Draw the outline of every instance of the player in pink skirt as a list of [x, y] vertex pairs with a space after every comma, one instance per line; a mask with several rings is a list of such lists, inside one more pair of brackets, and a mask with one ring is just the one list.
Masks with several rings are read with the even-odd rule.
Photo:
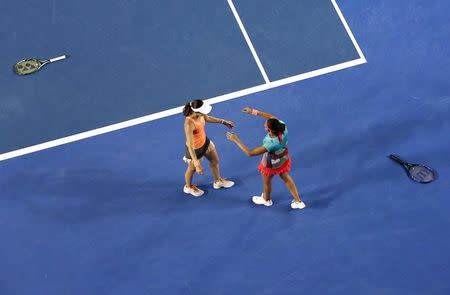
[[252, 201], [258, 205], [271, 206], [273, 203], [270, 195], [272, 190], [272, 180], [275, 175], [279, 175], [284, 182], [291, 193], [294, 199], [291, 204], [291, 209], [301, 209], [305, 208], [305, 204], [300, 198], [295, 182], [289, 174], [291, 167], [291, 159], [287, 147], [288, 131], [285, 123], [268, 113], [247, 107], [243, 109], [244, 113], [255, 115], [266, 119], [265, 125], [265, 130], [268, 132], [263, 140], [263, 145], [252, 149], [248, 148], [238, 137], [235, 133], [227, 132], [227, 138], [236, 143], [245, 154], [249, 156], [263, 155], [263, 156], [258, 168], [262, 176], [263, 184], [263, 192], [261, 196], [253, 196]]

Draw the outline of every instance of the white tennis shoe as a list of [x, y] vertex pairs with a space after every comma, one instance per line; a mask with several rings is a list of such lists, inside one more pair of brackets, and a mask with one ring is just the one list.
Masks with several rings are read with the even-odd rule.
[[192, 185], [189, 187], [185, 185], [183, 189], [184, 193], [194, 195], [192, 196], [198, 197], [202, 196], [204, 193], [205, 192], [194, 185]]
[[299, 202], [292, 201], [291, 204], [291, 208], [294, 209], [302, 209], [306, 207], [305, 203], [301, 201]]
[[229, 188], [233, 186], [234, 186], [235, 183], [232, 181], [222, 178], [221, 177], [218, 181], [214, 181], [213, 184], [214, 189], [219, 189], [223, 187], [224, 188]]
[[265, 200], [263, 196], [263, 194], [260, 195], [262, 196], [253, 196], [252, 199], [253, 203], [259, 205], [270, 206], [274, 205], [273, 204], [272, 200]]

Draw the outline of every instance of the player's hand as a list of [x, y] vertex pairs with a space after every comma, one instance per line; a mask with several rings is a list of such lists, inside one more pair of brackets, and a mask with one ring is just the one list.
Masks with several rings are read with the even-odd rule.
[[252, 110], [252, 108], [248, 107], [246, 107], [241, 111], [247, 114], [251, 114]]
[[203, 168], [199, 160], [197, 160], [193, 162], [195, 169], [195, 170], [199, 175], [203, 175], [204, 173]]
[[227, 139], [229, 139], [231, 141], [235, 142], [240, 139], [238, 137], [235, 133], [231, 132], [227, 132], [226, 135]]
[[234, 123], [231, 121], [227, 120], [223, 120], [223, 124], [229, 128], [232, 129], [234, 127]]

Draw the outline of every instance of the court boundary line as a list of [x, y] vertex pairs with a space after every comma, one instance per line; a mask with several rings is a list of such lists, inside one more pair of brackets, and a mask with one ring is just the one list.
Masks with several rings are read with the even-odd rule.
[[227, 1], [234, 16], [237, 22], [247, 44], [263, 77], [266, 83], [270, 83], [270, 80], [262, 64], [250, 38], [249, 37], [240, 17], [236, 9], [232, 0], [227, 0]]
[[[285, 85], [319, 76], [367, 63], [367, 61], [355, 39], [342, 13], [337, 5], [335, 0], [331, 0], [344, 26], [356, 49], [360, 57], [356, 59], [319, 69], [297, 75], [267, 83], [211, 98], [206, 100], [208, 103], [213, 104], [226, 101], [273, 88]], [[122, 129], [170, 116], [178, 114], [182, 112], [183, 106], [179, 106], [174, 108], [144, 116], [83, 132], [72, 135], [12, 151], [0, 154], [0, 161], [2, 161], [13, 158], [40, 151], [81, 140]]]
[[336, 1], [337, 0], [331, 0], [331, 2], [333, 5], [340, 19], [343, 24], [346, 31], [350, 38], [360, 57], [362, 59], [366, 62], [368, 61], [366, 59], [352, 32]]

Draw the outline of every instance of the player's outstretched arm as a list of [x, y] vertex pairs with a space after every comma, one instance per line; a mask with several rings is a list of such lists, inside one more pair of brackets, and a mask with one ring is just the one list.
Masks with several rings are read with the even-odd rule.
[[249, 114], [262, 117], [262, 118], [267, 119], [276, 118], [275, 116], [269, 113], [267, 113], [263, 111], [257, 110], [253, 108], [247, 107], [246, 107], [241, 111], [247, 114]]
[[235, 133], [229, 132], [227, 132], [227, 139], [236, 143], [236, 144], [246, 155], [251, 157], [252, 156], [260, 155], [268, 151], [266, 149], [264, 146], [257, 147], [253, 149], [248, 148], [238, 137]]

